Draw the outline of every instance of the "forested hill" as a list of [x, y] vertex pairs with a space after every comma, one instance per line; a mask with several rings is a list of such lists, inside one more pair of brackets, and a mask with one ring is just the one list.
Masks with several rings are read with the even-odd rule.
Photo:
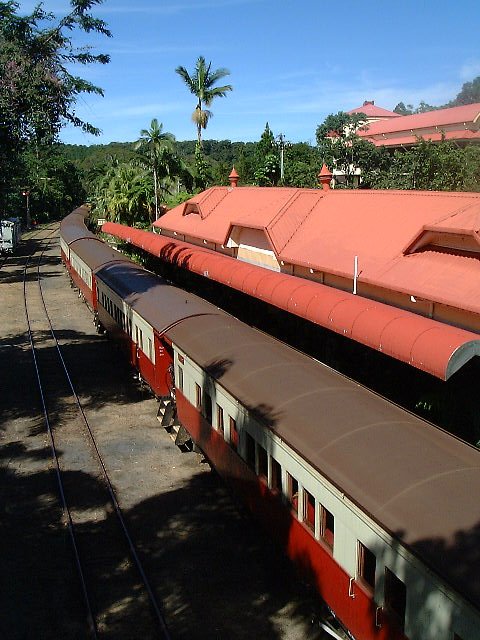
[[[103, 165], [110, 157], [114, 157], [120, 162], [128, 162], [134, 157], [139, 155], [134, 152], [134, 142], [114, 142], [107, 144], [77, 145], [65, 144], [61, 145], [65, 157], [76, 164], [82, 171], [88, 171], [95, 167]], [[213, 164], [217, 163], [233, 165], [253, 156], [256, 144], [252, 142], [232, 142], [228, 140], [203, 140], [203, 149], [205, 154]], [[178, 156], [187, 160], [193, 160], [196, 140], [189, 141], [175, 141], [175, 149]]]

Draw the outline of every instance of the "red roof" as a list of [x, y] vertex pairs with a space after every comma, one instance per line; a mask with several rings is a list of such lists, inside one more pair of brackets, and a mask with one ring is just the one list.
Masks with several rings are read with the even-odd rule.
[[365, 101], [363, 105], [356, 108], [352, 109], [347, 112], [348, 114], [363, 113], [370, 118], [389, 118], [387, 119], [401, 117], [400, 115], [392, 111], [376, 106], [373, 101]]
[[102, 226], [102, 231], [123, 239], [167, 261], [224, 284], [290, 312], [441, 378], [446, 380], [456, 371], [475, 355], [480, 355], [480, 340], [477, 334], [450, 326], [415, 314], [317, 283], [258, 267], [191, 244], [114, 223], [107, 223]]
[[359, 130], [359, 136], [366, 137], [376, 146], [384, 146], [393, 147], [408, 146], [418, 144], [418, 138], [422, 138], [434, 142], [441, 142], [442, 139], [449, 140], [453, 140], [459, 142], [473, 142], [480, 141], [480, 131], [472, 131], [464, 129], [444, 132], [428, 132], [419, 130], [414, 134], [394, 135], [391, 137], [384, 134], [379, 134], [374, 136], [369, 134], [362, 134]]
[[[355, 255], [359, 263], [359, 281], [439, 302], [475, 313], [480, 313], [480, 272], [478, 260], [480, 252], [480, 194], [412, 191], [324, 190], [283, 188], [239, 187], [234, 189], [219, 187], [210, 189], [194, 199], [168, 212], [154, 225], [160, 229], [222, 245], [226, 244], [233, 226], [259, 229], [263, 231], [278, 260], [351, 279], [353, 275]], [[428, 228], [443, 234], [448, 244], [475, 252], [470, 259], [452, 249], [447, 253], [433, 252], [415, 256], [407, 255], [407, 251]], [[432, 240], [434, 247], [443, 246], [439, 236]], [[188, 213], [190, 206], [196, 206], [196, 213]]]
[[[424, 137], [437, 136], [431, 139], [440, 139], [443, 130], [452, 139], [477, 139], [480, 126], [480, 103], [479, 103], [445, 109], [441, 109], [392, 119], [379, 120], [366, 126], [366, 130], [359, 130], [357, 135], [377, 141], [383, 140], [383, 144], [390, 145], [414, 143], [416, 134]], [[413, 142], [401, 142], [404, 138], [409, 139], [413, 138]]]

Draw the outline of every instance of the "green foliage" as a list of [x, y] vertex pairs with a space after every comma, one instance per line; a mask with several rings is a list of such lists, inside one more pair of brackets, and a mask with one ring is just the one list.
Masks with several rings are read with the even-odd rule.
[[280, 163], [279, 152], [276, 144], [274, 135], [267, 122], [259, 142], [257, 144], [255, 152], [255, 167], [254, 176], [255, 184], [262, 186], [275, 186], [280, 179]]
[[214, 99], [218, 97], [225, 97], [227, 93], [233, 89], [232, 85], [213, 86], [220, 80], [231, 73], [225, 68], [220, 68], [214, 71], [211, 70], [211, 61], [207, 64], [203, 56], [199, 56], [196, 62], [195, 69], [191, 75], [184, 66], [179, 66], [174, 70], [182, 79], [192, 94], [196, 96], [197, 102], [194, 112], [192, 114], [192, 121], [196, 124], [198, 145], [202, 145], [202, 129], [206, 129], [208, 122], [212, 116], [212, 112], [204, 107], [210, 107]]
[[16, 142], [35, 141], [41, 144], [50, 143], [55, 140], [64, 122], [68, 122], [90, 133], [99, 133], [96, 128], [75, 116], [74, 106], [77, 96], [83, 93], [103, 94], [100, 88], [72, 74], [68, 68], [73, 64], [107, 63], [110, 59], [104, 55], [93, 55], [88, 48], [76, 48], [73, 44], [71, 34], [75, 29], [111, 35], [102, 20], [94, 19], [88, 12], [93, 5], [99, 4], [102, 0], [71, 0], [72, 12], [60, 20], [50, 13], [46, 13], [39, 4], [29, 16], [21, 16], [17, 13], [19, 6], [16, 2], [0, 2], [0, 71], [0, 109], [3, 134]]
[[7, 211], [16, 197], [18, 173], [27, 170], [27, 175], [21, 176], [29, 183], [34, 183], [36, 176], [30, 176], [22, 155], [29, 148], [39, 155], [42, 148], [55, 143], [61, 128], [67, 122], [91, 133], [98, 133], [98, 129], [77, 117], [75, 111], [76, 99], [83, 93], [103, 94], [100, 88], [71, 73], [72, 66], [76, 64], [107, 63], [109, 57], [102, 54], [94, 55], [88, 47], [78, 48], [74, 46], [72, 35], [75, 31], [91, 32], [110, 35], [104, 22], [92, 17], [90, 11], [93, 6], [100, 4], [102, 0], [71, 0], [72, 12], [60, 19], [44, 11], [40, 3], [28, 16], [19, 15], [19, 3], [11, 1], [0, 3], [0, 172], [0, 215]]
[[480, 146], [469, 145], [463, 150], [464, 158], [464, 175], [463, 190], [475, 192], [480, 191]]
[[317, 145], [319, 154], [325, 164], [330, 168], [341, 172], [342, 180], [338, 186], [343, 186], [349, 188], [356, 186], [356, 176], [358, 167], [363, 168], [366, 156], [370, 156], [373, 162], [375, 155], [374, 146], [360, 138], [357, 133], [358, 129], [366, 122], [367, 118], [365, 114], [361, 113], [348, 114], [344, 112], [329, 115], [322, 124], [318, 125], [316, 132]]
[[461, 90], [455, 99], [448, 106], [458, 106], [476, 103], [480, 102], [480, 76], [478, 76], [470, 82], [464, 83]]
[[480, 162], [480, 152], [476, 149], [461, 149], [453, 143], [445, 140], [439, 143], [419, 139], [417, 144], [403, 151], [396, 151], [391, 159], [389, 164], [373, 181], [375, 188], [398, 189], [410, 189], [444, 191], [455, 191], [479, 188]]
[[357, 131], [367, 120], [367, 116], [362, 113], [347, 114], [341, 111], [336, 114], [331, 114], [327, 116], [323, 123], [317, 126], [316, 135], [317, 145], [320, 145], [329, 135], [333, 140], [337, 137], [343, 140], [347, 141], [351, 138], [355, 137]]
[[163, 124], [152, 118], [150, 129], [142, 129], [140, 133], [140, 138], [134, 145], [135, 150], [139, 152], [145, 160], [145, 164], [152, 171], [153, 177], [155, 205], [155, 218], [159, 218], [159, 197], [160, 191], [168, 191], [168, 184], [180, 168], [179, 163], [173, 153], [173, 144], [175, 139], [172, 133], [163, 132]]
[[166, 197], [165, 203], [168, 209], [175, 207], [184, 202], [192, 197], [192, 193], [185, 191], [182, 191]]
[[314, 188], [318, 187], [318, 175], [321, 165], [321, 161], [316, 148], [303, 142], [289, 145], [285, 148], [284, 167], [284, 186], [304, 188]]
[[461, 90], [453, 100], [441, 106], [433, 106], [428, 104], [422, 100], [417, 108], [410, 104], [406, 106], [403, 102], [398, 103], [394, 110], [395, 113], [399, 113], [401, 115], [411, 115], [441, 109], [471, 104], [480, 102], [480, 76], [478, 76], [471, 81], [464, 83]]
[[32, 218], [37, 221], [45, 221], [62, 218], [80, 203], [85, 202], [86, 194], [83, 188], [80, 173], [74, 164], [62, 157], [58, 150], [58, 145], [44, 146], [33, 151], [29, 149], [24, 155], [26, 173], [25, 177], [30, 193], [30, 206]]
[[153, 184], [150, 171], [134, 164], [117, 163], [114, 159], [109, 168], [97, 181], [93, 202], [96, 216], [104, 218], [127, 225], [144, 225], [153, 221], [155, 217], [155, 197]]
[[195, 184], [196, 188], [200, 190], [204, 190], [208, 185], [211, 179], [211, 174], [209, 169], [209, 165], [205, 157], [200, 141], [198, 141], [196, 145], [195, 152]]
[[403, 116], [406, 115], [412, 115], [414, 112], [414, 106], [411, 104], [406, 105], [402, 102], [401, 102], [397, 104], [393, 110], [396, 113]]

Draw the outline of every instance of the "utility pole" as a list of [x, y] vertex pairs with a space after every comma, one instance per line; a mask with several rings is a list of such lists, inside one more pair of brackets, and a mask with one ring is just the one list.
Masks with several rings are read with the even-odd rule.
[[31, 229], [30, 205], [29, 199], [30, 197], [30, 192], [29, 188], [25, 188], [22, 192], [22, 194], [26, 199], [26, 225], [27, 229]]
[[285, 140], [284, 135], [285, 134], [281, 133], [278, 136], [279, 145], [280, 151], [280, 179], [283, 184], [284, 174], [284, 158]]

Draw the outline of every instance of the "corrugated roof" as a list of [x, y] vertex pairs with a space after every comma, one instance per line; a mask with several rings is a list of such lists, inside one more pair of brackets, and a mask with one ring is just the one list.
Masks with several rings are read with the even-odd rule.
[[[182, 234], [196, 237], [218, 244], [222, 244], [226, 242], [231, 225], [237, 225], [256, 228], [265, 228], [277, 216], [279, 212], [298, 190], [293, 188], [261, 189], [254, 187], [238, 187], [234, 188], [220, 187], [215, 187], [204, 192], [209, 196], [203, 199], [200, 194], [185, 203], [170, 210], [154, 223], [155, 227]], [[197, 204], [202, 215], [190, 214], [185, 215], [186, 205], [191, 202]]]
[[476, 334], [449, 326], [409, 312], [307, 280], [263, 269], [199, 247], [158, 235], [112, 223], [107, 223], [102, 227], [105, 232], [124, 239], [162, 259], [255, 297], [409, 364], [443, 379], [447, 379], [473, 357], [480, 354], [480, 339]]
[[364, 133], [358, 133], [362, 137], [366, 137], [376, 146], [406, 146], [418, 144], [418, 138], [420, 137], [427, 141], [438, 142], [445, 140], [453, 140], [459, 142], [480, 141], [480, 131], [472, 131], [465, 129], [459, 129], [459, 130], [443, 132], [431, 132], [418, 130], [416, 135], [410, 133], [402, 135], [394, 133], [389, 135], [384, 134]]
[[230, 189], [206, 221], [198, 216], [182, 216], [182, 208], [173, 209], [159, 220], [156, 226], [225, 245], [232, 225], [263, 229], [278, 260], [353, 280], [355, 255], [359, 264], [359, 282], [441, 303], [473, 313], [480, 313], [480, 302], [477, 294], [472, 295], [472, 291], [480, 291], [480, 273], [477, 257], [467, 261], [457, 252], [423, 255], [422, 259], [412, 260], [403, 253], [429, 229], [446, 232], [457, 236], [453, 245], [458, 247], [458, 235], [477, 237], [480, 226], [480, 194], [412, 191], [324, 190], [243, 187]]
[[[458, 262], [460, 271], [462, 262], [459, 256], [445, 256], [432, 262], [432, 269], [427, 274], [424, 269], [428, 256], [423, 261], [413, 262], [408, 273], [398, 270], [398, 265], [407, 263], [409, 258], [402, 253], [426, 227], [440, 222], [452, 232], [464, 233], [467, 225], [475, 231], [480, 223], [480, 194], [382, 191], [360, 191], [339, 190], [328, 192], [278, 257], [284, 261], [351, 278], [354, 272], [354, 258], [358, 255], [359, 271], [359, 280], [395, 291], [405, 291], [435, 301], [442, 301], [454, 307], [480, 313], [480, 303], [473, 309], [468, 297], [472, 288], [480, 289], [480, 265], [477, 261], [473, 263], [449, 292], [448, 302], [445, 301], [445, 289], [439, 271], [436, 278], [434, 271], [444, 259], [445, 266]], [[384, 277], [390, 271], [390, 277]]]
[[308, 217], [323, 196], [324, 191], [306, 190], [297, 190], [291, 198], [280, 211], [270, 224], [266, 226], [276, 252], [279, 256], [285, 247]]
[[372, 102], [366, 101], [363, 105], [347, 111], [348, 114], [363, 113], [369, 117], [376, 118], [397, 118], [402, 116], [393, 111], [388, 110], [377, 106]]
[[[353, 278], [354, 258], [358, 256], [360, 273], [359, 280], [397, 291], [407, 291], [432, 300], [445, 302], [445, 290], [439, 278], [434, 286], [431, 273], [427, 277], [422, 268], [404, 277], [401, 270], [391, 272], [398, 273], [398, 279], [382, 277], [399, 261], [404, 259], [403, 252], [425, 229], [444, 226], [447, 231], [458, 234], [477, 232], [480, 225], [480, 194], [407, 191], [331, 190], [327, 191], [286, 188], [239, 187], [229, 190], [206, 220], [197, 215], [182, 216], [183, 206], [176, 207], [162, 217], [154, 226], [225, 245], [231, 226], [242, 226], [263, 229], [270, 242], [278, 260], [349, 278]], [[467, 295], [472, 287], [478, 286], [478, 276], [472, 266], [452, 290], [447, 304], [457, 308], [472, 311]], [[444, 257], [445, 264], [455, 262], [455, 257]], [[437, 260], [432, 263], [432, 268], [439, 264]], [[480, 313], [480, 305], [474, 311]]]
[[[449, 250], [438, 248], [423, 248], [416, 253], [394, 261], [382, 272], [381, 279], [384, 286], [390, 289], [394, 288], [407, 294], [436, 301], [452, 307], [452, 301], [457, 300], [462, 309], [478, 314], [480, 307], [480, 265], [479, 256], [456, 254]], [[421, 282], [417, 285], [416, 278], [420, 272], [422, 275]]]
[[478, 130], [480, 122], [480, 103], [473, 104], [437, 110], [390, 119], [380, 120], [369, 124], [366, 132], [360, 131], [358, 132], [360, 136], [368, 136], [386, 133], [401, 132], [409, 132], [421, 129], [436, 127], [445, 127], [458, 124], [471, 126], [467, 128], [471, 128]]

